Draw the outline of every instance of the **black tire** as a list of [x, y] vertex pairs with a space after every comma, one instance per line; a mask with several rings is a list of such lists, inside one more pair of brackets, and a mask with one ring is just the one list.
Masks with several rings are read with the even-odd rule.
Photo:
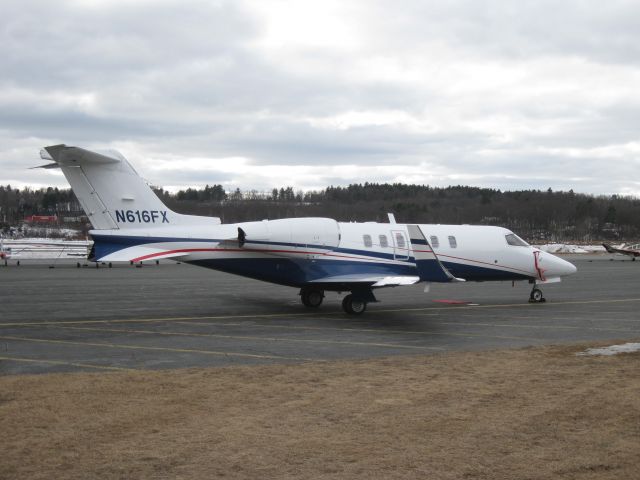
[[348, 314], [353, 315], [359, 315], [363, 314], [366, 310], [367, 303], [363, 301], [358, 300], [354, 300], [353, 295], [349, 294], [349, 295], [345, 296], [342, 302], [342, 306], [344, 311]]
[[544, 302], [545, 300], [543, 296], [543, 294], [541, 290], [537, 288], [534, 288], [531, 293], [530, 297], [530, 301], [535, 303]]
[[322, 303], [324, 298], [324, 291], [319, 289], [302, 289], [300, 294], [302, 302], [305, 306], [311, 308], [315, 308], [319, 307]]

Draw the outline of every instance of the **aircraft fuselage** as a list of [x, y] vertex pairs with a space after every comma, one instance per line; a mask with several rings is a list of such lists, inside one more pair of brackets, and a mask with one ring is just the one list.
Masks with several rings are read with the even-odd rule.
[[[139, 233], [134, 230], [103, 230], [90, 232], [96, 243], [95, 255], [102, 261], [109, 261], [112, 253], [120, 257], [123, 251], [141, 246], [158, 250], [157, 254], [144, 253], [136, 257], [128, 256], [135, 262], [178, 256], [183, 262], [279, 284], [300, 287], [323, 278], [349, 275], [355, 273], [388, 276], [404, 276], [417, 275], [413, 251], [405, 224], [381, 223], [347, 223], [325, 218], [295, 218], [289, 219], [196, 227], [169, 227], [154, 230], [151, 237], [148, 230]], [[484, 226], [424, 224], [420, 227], [442, 264], [455, 276], [469, 281], [520, 280], [534, 279], [542, 283], [541, 268], [545, 278], [553, 278], [572, 273], [576, 269], [570, 263], [527, 245], [508, 245], [506, 235], [514, 235], [508, 230], [500, 227]], [[326, 290], [344, 290], [344, 285], [325, 285]], [[238, 240], [239, 228], [245, 235], [242, 246]], [[537, 268], [533, 252], [539, 252]]]

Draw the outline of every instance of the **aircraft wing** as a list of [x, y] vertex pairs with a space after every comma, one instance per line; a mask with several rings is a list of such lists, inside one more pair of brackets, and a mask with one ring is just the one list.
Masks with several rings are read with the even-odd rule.
[[352, 286], [355, 284], [366, 285], [377, 288], [395, 286], [411, 285], [420, 282], [419, 276], [391, 276], [364, 274], [353, 274], [351, 275], [341, 275], [324, 277], [311, 281], [312, 284], [337, 286], [336, 285]]
[[419, 225], [407, 225], [409, 235], [413, 252], [415, 257], [416, 265], [419, 275], [420, 280], [428, 282], [462, 282], [466, 281], [465, 279], [454, 277], [444, 265], [440, 261], [421, 229]]

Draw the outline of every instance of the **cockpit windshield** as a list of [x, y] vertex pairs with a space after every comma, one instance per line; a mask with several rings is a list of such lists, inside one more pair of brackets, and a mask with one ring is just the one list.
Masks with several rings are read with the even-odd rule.
[[516, 235], [512, 233], [510, 233], [505, 236], [507, 243], [512, 246], [529, 246], [529, 244]]

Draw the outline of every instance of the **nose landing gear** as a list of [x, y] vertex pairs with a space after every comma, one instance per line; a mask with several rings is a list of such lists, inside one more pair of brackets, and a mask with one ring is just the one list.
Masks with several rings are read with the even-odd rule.
[[542, 290], [540, 289], [536, 286], [534, 286], [530, 294], [529, 303], [542, 303], [546, 302], [546, 299], [544, 298]]

